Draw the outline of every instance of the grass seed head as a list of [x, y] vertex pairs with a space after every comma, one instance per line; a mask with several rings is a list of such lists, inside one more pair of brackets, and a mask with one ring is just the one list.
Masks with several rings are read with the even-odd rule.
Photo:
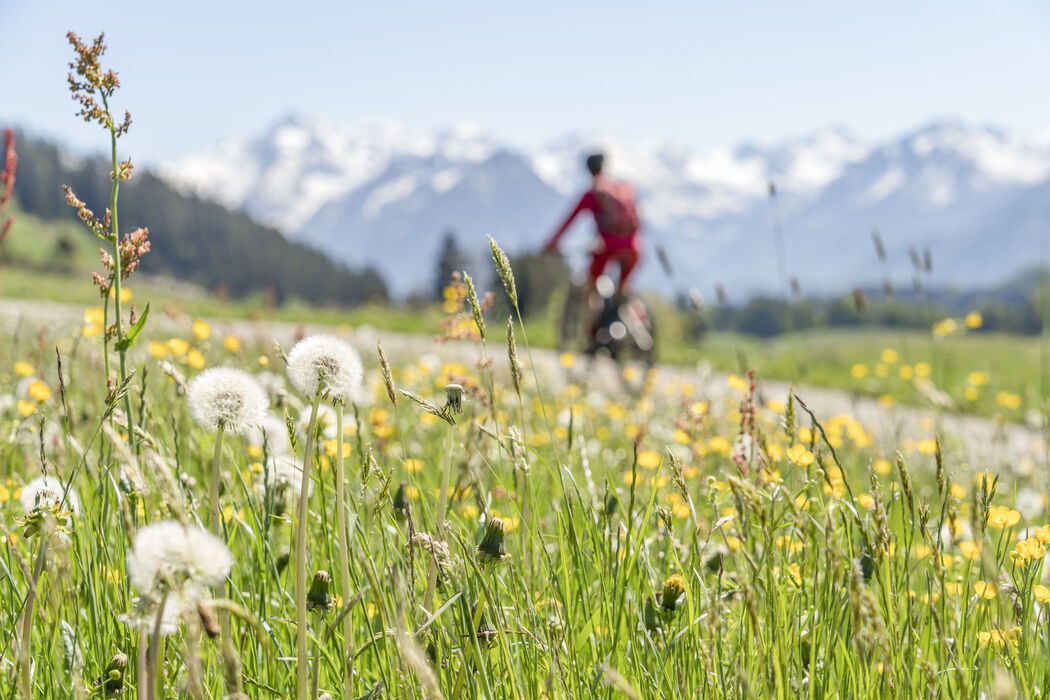
[[512, 306], [516, 309], [518, 304], [518, 298], [515, 280], [508, 258], [493, 238], [489, 235], [488, 239], [491, 248], [493, 259], [500, 277]]
[[467, 295], [474, 321], [482, 340], [484, 340], [486, 327], [481, 307], [472, 278], [465, 271], [462, 273], [467, 290]]
[[390, 366], [382, 346], [381, 341], [377, 340], [377, 349], [380, 361], [381, 372], [388, 397], [395, 408], [397, 404], [397, 396]]

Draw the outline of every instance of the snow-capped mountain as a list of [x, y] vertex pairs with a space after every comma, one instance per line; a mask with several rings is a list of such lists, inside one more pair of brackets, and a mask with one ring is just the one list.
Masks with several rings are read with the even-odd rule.
[[[932, 124], [883, 143], [864, 143], [841, 129], [831, 129], [773, 146], [749, 144], [701, 151], [665, 143], [629, 143], [597, 134], [571, 134], [536, 150], [517, 149], [471, 126], [423, 134], [387, 124], [342, 128], [317, 120], [285, 119], [260, 135], [226, 143], [173, 164], [164, 173], [177, 185], [246, 212], [344, 261], [377, 265], [396, 294], [427, 287], [443, 232], [452, 229], [465, 248], [481, 250], [489, 233], [510, 251], [538, 248], [586, 185], [580, 156], [599, 148], [607, 153], [610, 173], [636, 185], [647, 238], [665, 248], [674, 263], [674, 283], [707, 289], [718, 281], [738, 295], [777, 288], [772, 225], [774, 208], [783, 225], [788, 269], [809, 292], [836, 291], [881, 280], [869, 233], [879, 228], [891, 258], [892, 271], [902, 282], [910, 277], [908, 250], [930, 248], [935, 262], [934, 282], [972, 286], [994, 282], [1031, 263], [1050, 237], [1050, 129], [1030, 137], [953, 122]], [[668, 289], [657, 264], [643, 266], [642, 280]], [[574, 232], [576, 250], [584, 249], [589, 235]], [[777, 184], [775, 200], [769, 194], [769, 182]]]

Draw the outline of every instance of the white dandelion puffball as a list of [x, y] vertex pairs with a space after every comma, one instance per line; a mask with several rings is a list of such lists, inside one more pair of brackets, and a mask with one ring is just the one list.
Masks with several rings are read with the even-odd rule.
[[80, 512], [80, 502], [76, 492], [70, 485], [66, 493], [66, 483], [59, 478], [49, 475], [43, 475], [34, 479], [22, 487], [21, 498], [21, 503], [23, 510], [26, 514], [30, 513], [38, 503], [38, 497], [42, 505], [45, 502], [56, 504], [62, 501], [65, 492], [64, 507], [75, 513]]
[[266, 444], [270, 454], [283, 454], [292, 452], [292, 447], [288, 433], [288, 428], [283, 419], [271, 414], [267, 414], [255, 425], [250, 428], [247, 435], [249, 443], [254, 446], [261, 448]]
[[345, 341], [330, 335], [314, 335], [299, 341], [288, 354], [288, 375], [292, 382], [301, 392], [312, 397], [320, 390], [333, 402], [349, 400], [362, 381], [363, 370], [361, 361], [357, 351]]
[[222, 429], [234, 433], [242, 433], [252, 426], [258, 424], [266, 413], [269, 402], [266, 393], [254, 378], [246, 372], [231, 368], [212, 368], [203, 372], [190, 382], [187, 394], [190, 410], [195, 420], [204, 428], [211, 431]]
[[167, 585], [169, 581], [179, 585], [186, 583], [214, 586], [222, 582], [232, 568], [233, 558], [230, 549], [216, 536], [196, 526], [185, 526], [176, 521], [162, 521], [142, 528], [136, 533], [133, 550], [128, 554], [128, 568], [129, 578], [135, 587], [144, 594], [149, 594]]
[[301, 461], [293, 455], [274, 455], [269, 457], [266, 466], [269, 480], [275, 485], [283, 485], [289, 487], [294, 495], [298, 496], [301, 491], [303, 480], [303, 473]]

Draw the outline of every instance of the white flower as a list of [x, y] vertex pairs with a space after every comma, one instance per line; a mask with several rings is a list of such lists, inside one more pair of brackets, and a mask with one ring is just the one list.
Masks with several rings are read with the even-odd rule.
[[298, 496], [301, 490], [303, 479], [303, 474], [301, 460], [291, 455], [271, 455], [266, 464], [267, 476], [272, 487], [276, 485], [283, 485], [289, 487], [293, 495]]
[[[335, 410], [327, 405], [319, 405], [315, 424], [321, 428], [321, 434], [327, 439], [334, 439], [337, 434], [337, 415]], [[304, 434], [309, 426], [310, 412], [310, 408], [306, 407], [300, 410], [297, 423], [299, 427]]]
[[25, 513], [30, 513], [38, 504], [49, 503], [60, 503], [65, 492], [64, 507], [75, 513], [80, 512], [80, 502], [76, 491], [70, 485], [67, 493], [65, 483], [56, 477], [49, 475], [41, 475], [23, 486], [21, 496], [21, 504]]
[[292, 382], [301, 392], [312, 397], [320, 390], [332, 402], [350, 400], [354, 391], [361, 385], [363, 370], [359, 355], [347, 342], [330, 335], [315, 335], [299, 341], [288, 354], [288, 373]]
[[258, 425], [252, 426], [248, 432], [248, 440], [251, 445], [262, 448], [265, 441], [269, 454], [280, 454], [292, 452], [291, 444], [288, 434], [288, 428], [284, 421], [280, 418], [271, 414], [267, 414], [260, 420]]
[[233, 368], [212, 368], [201, 373], [188, 386], [188, 401], [191, 412], [196, 421], [207, 430], [215, 431], [221, 428], [232, 433], [243, 433], [250, 427], [259, 423], [267, 411], [268, 399], [264, 391], [251, 375]]
[[[163, 637], [175, 634], [184, 615], [195, 612], [195, 606], [191, 608], [188, 601], [176, 596], [168, 596], [164, 601], [164, 607], [160, 617], [160, 625], [159, 632]], [[158, 602], [150, 599], [139, 598], [134, 601], [134, 607], [132, 612], [119, 617], [120, 621], [137, 629], [152, 634], [157, 620]]]
[[219, 538], [196, 526], [185, 526], [176, 521], [162, 521], [142, 528], [136, 533], [133, 550], [128, 555], [128, 567], [129, 579], [139, 591], [148, 595], [172, 582], [180, 586], [186, 583], [213, 587], [223, 581], [232, 568], [233, 558], [229, 549]]

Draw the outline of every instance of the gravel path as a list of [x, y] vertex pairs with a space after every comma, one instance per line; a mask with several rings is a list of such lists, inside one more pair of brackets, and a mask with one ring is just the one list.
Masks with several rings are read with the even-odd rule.
[[[953, 464], [964, 463], [967, 470], [987, 469], [1021, 476], [1047, 465], [1044, 435], [1028, 426], [969, 415], [958, 415], [932, 409], [897, 405], [886, 409], [875, 399], [828, 388], [800, 385], [793, 389], [822, 422], [838, 414], [851, 414], [873, 434], [876, 444], [884, 448], [890, 457], [895, 446], [940, 434]], [[479, 357], [475, 345], [467, 343], [439, 343], [428, 337], [362, 327], [354, 328], [280, 322], [280, 321], [210, 320], [215, 334], [235, 334], [242, 338], [269, 342], [276, 340], [288, 349], [298, 337], [322, 331], [344, 336], [362, 351], [367, 362], [375, 357], [376, 338], [381, 337], [386, 352], [394, 360], [432, 355], [443, 361], [473, 362]], [[0, 299], [0, 319], [4, 319], [4, 335], [10, 336], [19, 328], [78, 324], [84, 310], [79, 306], [39, 301]], [[622, 390], [616, 365], [602, 360], [587, 368], [582, 361], [568, 371], [561, 366], [559, 354], [549, 350], [533, 350], [532, 355], [540, 380], [554, 389], [570, 379], [586, 382], [609, 391]], [[698, 397], [718, 400], [731, 390], [726, 375], [703, 366], [687, 367], [658, 365], [657, 392], [668, 383], [693, 385]], [[786, 399], [790, 386], [786, 381], [760, 378], [758, 388], [760, 399]], [[158, 313], [149, 320], [152, 329], [187, 334], [189, 318], [173, 319]], [[502, 342], [488, 347], [498, 366], [506, 367], [505, 351]], [[518, 348], [521, 361], [527, 359], [523, 348]]]

